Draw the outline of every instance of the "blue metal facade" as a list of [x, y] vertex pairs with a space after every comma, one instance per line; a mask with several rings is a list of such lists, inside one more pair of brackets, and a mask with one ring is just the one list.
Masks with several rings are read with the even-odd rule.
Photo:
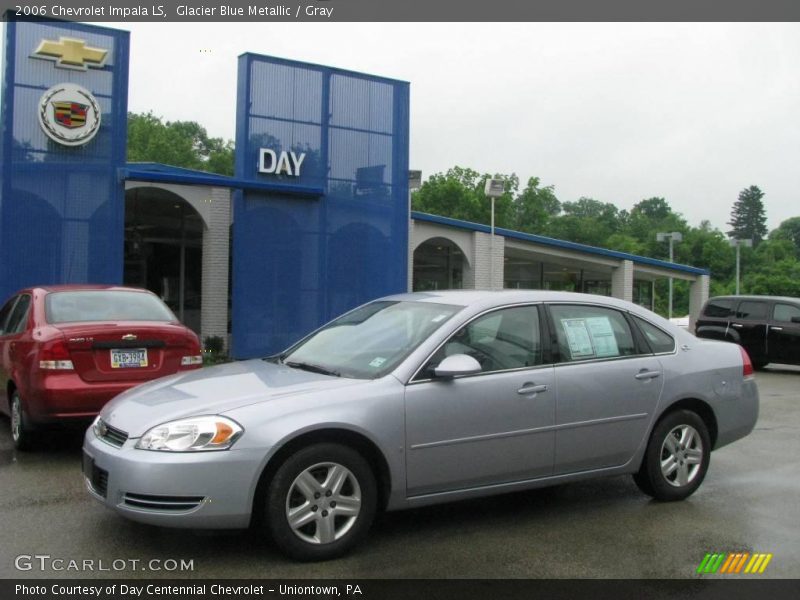
[[[239, 57], [236, 146], [236, 179], [258, 182], [261, 188], [238, 191], [234, 200], [233, 261], [232, 352], [238, 358], [259, 356], [280, 350], [339, 313], [381, 295], [404, 291], [407, 285], [409, 88], [407, 83], [315, 65], [250, 54]], [[279, 152], [306, 153], [299, 176], [258, 173], [259, 151], [263, 148]]]
[[[116, 170], [125, 164], [129, 36], [128, 32], [74, 23], [11, 21], [6, 24], [6, 44], [4, 57], [2, 109], [2, 153], [0, 163], [0, 299], [27, 285], [86, 282], [117, 283], [122, 281], [124, 220], [124, 191]], [[100, 129], [93, 139], [83, 146], [69, 147], [58, 144], [47, 137], [38, 123], [40, 98], [47, 89], [59, 83], [75, 83], [90, 91], [96, 98], [102, 115]], [[55, 61], [32, 58], [31, 54], [42, 40], [58, 40], [62, 37], [84, 40], [89, 46], [107, 49], [109, 53], [104, 66], [84, 71], [57, 67]]]

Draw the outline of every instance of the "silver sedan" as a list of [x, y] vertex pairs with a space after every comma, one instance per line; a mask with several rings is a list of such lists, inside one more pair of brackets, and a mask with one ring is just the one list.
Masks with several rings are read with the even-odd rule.
[[750, 433], [758, 416], [758, 394], [749, 357], [738, 345], [699, 339], [643, 308], [607, 297], [538, 291], [452, 291], [395, 295], [366, 304], [334, 320], [277, 356], [223, 365], [161, 379], [123, 393], [106, 406], [84, 438], [84, 475], [90, 494], [125, 517], [150, 524], [195, 528], [260, 527], [285, 554], [306, 561], [340, 556], [365, 536], [377, 510], [394, 510], [629, 472], [643, 492], [661, 501], [682, 500], [698, 489], [709, 466], [710, 452]]

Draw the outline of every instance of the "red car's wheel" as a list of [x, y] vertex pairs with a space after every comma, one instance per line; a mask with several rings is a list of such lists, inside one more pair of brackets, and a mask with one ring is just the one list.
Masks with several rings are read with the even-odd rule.
[[16, 449], [24, 451], [32, 449], [33, 445], [33, 433], [25, 413], [24, 404], [17, 390], [12, 393], [10, 405], [10, 423], [12, 440]]

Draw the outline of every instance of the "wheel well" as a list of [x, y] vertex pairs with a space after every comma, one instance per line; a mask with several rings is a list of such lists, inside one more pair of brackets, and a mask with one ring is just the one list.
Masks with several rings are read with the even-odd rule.
[[339, 429], [325, 429], [310, 432], [300, 435], [286, 442], [273, 456], [262, 471], [254, 496], [251, 514], [251, 524], [259, 522], [263, 513], [258, 507], [263, 505], [269, 483], [279, 467], [290, 455], [307, 446], [319, 443], [335, 443], [347, 446], [360, 453], [368, 462], [375, 476], [378, 490], [378, 505], [381, 510], [386, 507], [391, 489], [391, 482], [388, 464], [383, 454], [373, 442], [361, 434], [349, 430]]
[[659, 421], [669, 414], [677, 410], [688, 410], [697, 414], [704, 422], [708, 430], [712, 449], [716, 444], [718, 432], [718, 427], [716, 418], [712, 409], [706, 402], [698, 399], [689, 398], [683, 399], [673, 404], [659, 417]]

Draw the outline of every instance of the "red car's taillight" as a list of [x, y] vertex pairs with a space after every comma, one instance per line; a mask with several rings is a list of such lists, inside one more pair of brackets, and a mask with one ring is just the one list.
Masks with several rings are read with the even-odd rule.
[[744, 348], [740, 346], [741, 355], [743, 360], [743, 378], [754, 378], [754, 370], [753, 365], [749, 356], [747, 352]]
[[199, 340], [196, 335], [192, 334], [193, 338], [190, 344], [190, 348], [187, 354], [181, 357], [181, 367], [189, 367], [202, 366], [203, 362], [203, 357]]
[[39, 354], [39, 368], [45, 370], [74, 370], [74, 368], [68, 348], [65, 341], [61, 340], [45, 343]]
[[181, 358], [181, 366], [188, 366], [203, 365], [203, 355], [188, 355]]

